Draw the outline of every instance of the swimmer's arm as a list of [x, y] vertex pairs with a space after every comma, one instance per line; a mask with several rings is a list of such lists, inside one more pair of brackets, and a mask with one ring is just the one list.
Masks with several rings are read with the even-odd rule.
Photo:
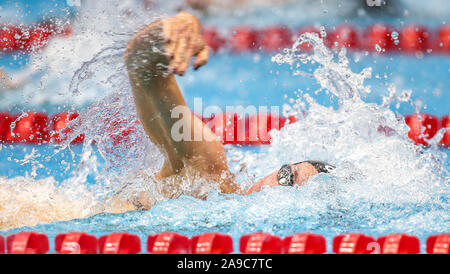
[[[208, 49], [201, 34], [201, 26], [197, 18], [187, 13], [181, 13], [176, 16], [152, 23], [141, 30], [130, 41], [127, 48], [125, 59], [132, 87], [138, 115], [148, 136], [161, 150], [166, 155], [167, 159], [158, 177], [162, 178], [177, 174], [186, 168], [192, 168], [200, 173], [204, 177], [208, 177], [215, 181], [219, 181], [222, 192], [228, 193], [237, 191], [232, 176], [228, 169], [225, 153], [222, 145], [208, 127], [189, 110], [173, 74], [183, 75], [189, 66], [191, 58], [195, 55], [194, 68], [198, 68], [206, 63], [208, 59]], [[180, 122], [180, 117], [171, 118], [174, 108], [182, 111], [184, 117], [188, 117], [192, 119], [181, 119], [183, 129], [192, 128], [194, 132], [203, 132], [201, 141], [173, 140], [172, 129], [176, 122]]]

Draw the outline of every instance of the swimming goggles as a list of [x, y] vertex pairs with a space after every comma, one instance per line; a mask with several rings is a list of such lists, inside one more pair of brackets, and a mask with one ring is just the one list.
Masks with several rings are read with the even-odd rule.
[[[291, 165], [286, 164], [282, 166], [278, 172], [277, 176], [277, 180], [280, 185], [285, 186], [293, 186], [294, 184], [294, 173], [293, 173]], [[304, 161], [293, 164], [294, 165], [295, 165], [306, 162], [309, 163], [314, 166], [318, 173], [328, 173], [333, 170], [335, 169], [335, 167], [331, 165], [324, 162], [318, 161]]]

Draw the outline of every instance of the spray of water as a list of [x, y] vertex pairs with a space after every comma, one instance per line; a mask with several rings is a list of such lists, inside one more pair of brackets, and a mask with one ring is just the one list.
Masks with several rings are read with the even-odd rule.
[[[152, 178], [163, 162], [162, 156], [146, 136], [142, 128], [136, 121], [135, 109], [120, 56], [126, 39], [112, 42], [73, 68], [68, 89], [73, 96], [98, 87], [90, 82], [101, 69], [106, 74], [96, 84], [109, 83], [113, 88], [105, 98], [92, 104], [75, 122], [80, 124], [58, 151], [70, 150], [70, 141], [82, 133], [86, 134], [81, 161], [71, 177], [62, 183], [55, 183], [51, 178], [41, 181], [22, 179], [23, 187], [12, 186], [12, 180], [3, 179], [1, 193], [16, 192], [15, 199], [32, 209], [28, 215], [11, 203], [10, 196], [1, 198], [0, 203], [3, 219], [2, 228], [6, 228], [74, 218], [86, 218], [81, 221], [57, 223], [42, 228], [48, 231], [62, 232], [66, 230], [101, 231], [124, 230], [150, 233], [171, 230], [191, 234], [218, 229], [236, 236], [254, 231], [265, 231], [285, 235], [301, 231], [313, 231], [328, 235], [350, 231], [362, 231], [375, 235], [395, 231], [410, 232], [421, 236], [427, 233], [448, 231], [450, 218], [448, 198], [450, 193], [448, 172], [445, 168], [446, 155], [434, 146], [428, 149], [415, 146], [407, 138], [408, 126], [387, 107], [393, 102], [409, 102], [410, 93], [404, 92], [398, 96], [393, 86], [381, 105], [365, 103], [360, 96], [371, 91], [363, 82], [372, 74], [369, 67], [356, 74], [350, 70], [344, 49], [336, 54], [325, 47], [322, 40], [315, 34], [305, 34], [290, 48], [272, 58], [277, 64], [292, 66], [293, 77], [304, 76], [313, 77], [321, 85], [321, 89], [332, 93], [340, 101], [337, 109], [324, 107], [307, 94], [300, 96], [291, 108], [297, 110], [299, 122], [288, 125], [280, 131], [272, 131], [273, 141], [269, 147], [248, 151], [230, 147], [226, 149], [233, 170], [241, 170], [237, 175], [243, 185], [262, 177], [286, 163], [310, 159], [327, 161], [338, 167], [332, 174], [314, 176], [300, 188], [273, 187], [248, 196], [221, 195], [204, 180], [157, 182]], [[151, 197], [152, 209], [144, 212], [131, 212], [117, 215], [103, 214], [87, 218], [102, 212], [120, 212], [128, 209], [128, 202], [142, 193]], [[98, 172], [93, 143], [105, 162], [105, 167]], [[313, 53], [303, 53], [297, 48], [300, 43], [310, 43], [314, 48]], [[97, 183], [93, 186], [86, 186], [85, 181], [88, 174], [94, 174]], [[316, 66], [312, 74], [302, 71], [302, 65], [311, 64]], [[206, 200], [198, 199], [186, 195], [205, 196], [209, 192]], [[21, 192], [28, 189], [29, 196], [22, 196]], [[101, 36], [100, 41], [111, 39]]]

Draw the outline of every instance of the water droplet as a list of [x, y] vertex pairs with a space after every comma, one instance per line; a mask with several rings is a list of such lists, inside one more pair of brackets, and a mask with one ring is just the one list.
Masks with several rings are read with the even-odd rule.
[[375, 48], [377, 52], [381, 52], [382, 50], [381, 46], [379, 44], [375, 44]]
[[391, 34], [392, 39], [396, 39], [394, 40], [398, 39], [399, 35], [399, 33], [395, 31], [394, 30]]

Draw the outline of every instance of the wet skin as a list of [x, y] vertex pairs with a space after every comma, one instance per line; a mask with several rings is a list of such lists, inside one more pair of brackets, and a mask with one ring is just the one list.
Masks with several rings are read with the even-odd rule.
[[[223, 146], [211, 130], [187, 108], [186, 103], [180, 91], [174, 75], [184, 76], [192, 60], [195, 70], [206, 64], [209, 57], [209, 51], [202, 34], [202, 25], [196, 17], [186, 12], [182, 12], [175, 16], [156, 21], [146, 26], [130, 39], [125, 56], [125, 61], [133, 91], [137, 112], [144, 129], [151, 140], [166, 157], [163, 167], [156, 177], [160, 180], [174, 176], [199, 176], [217, 184], [221, 192], [245, 194], [261, 191], [263, 186], [278, 186], [277, 170], [257, 182], [248, 190], [241, 189], [234, 181], [234, 175], [229, 170], [225, 153]], [[175, 106], [182, 106], [186, 109], [184, 115], [191, 115], [191, 125], [187, 124], [184, 128], [190, 127], [195, 132], [203, 132], [203, 141], [175, 141], [171, 134], [171, 128], [179, 119], [171, 118], [171, 112]], [[318, 173], [314, 166], [308, 163], [299, 163], [292, 166], [294, 177], [294, 183], [300, 185], [311, 176]]]

